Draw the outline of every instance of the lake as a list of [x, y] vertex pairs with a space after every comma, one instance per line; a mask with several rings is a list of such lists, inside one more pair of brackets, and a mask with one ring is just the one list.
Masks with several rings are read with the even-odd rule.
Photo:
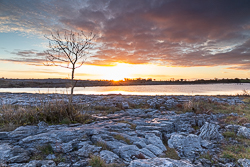
[[[103, 94], [112, 94], [135, 95], [231, 95], [242, 94], [244, 90], [250, 90], [250, 83], [245, 83], [241, 84], [206, 84], [184, 85], [150, 85], [128, 86], [110, 86], [88, 87], [77, 87], [73, 90], [75, 94], [96, 94], [94, 95]], [[70, 88], [0, 88], [0, 92], [23, 93], [49, 93], [70, 94]]]

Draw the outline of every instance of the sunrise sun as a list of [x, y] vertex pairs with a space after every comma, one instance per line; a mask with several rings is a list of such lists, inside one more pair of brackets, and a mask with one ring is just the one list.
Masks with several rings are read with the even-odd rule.
[[132, 69], [132, 65], [123, 63], [117, 63], [117, 65], [115, 66], [108, 67], [104, 69], [103, 69], [102, 73], [102, 77], [101, 78], [108, 80], [115, 80], [113, 81], [123, 80], [125, 78], [131, 78], [133, 73]]

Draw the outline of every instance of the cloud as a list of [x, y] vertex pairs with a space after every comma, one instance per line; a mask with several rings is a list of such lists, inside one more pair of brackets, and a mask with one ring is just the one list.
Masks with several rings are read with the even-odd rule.
[[[105, 0], [101, 1], [97, 0], [87, 0], [83, 1], [79, 0], [72, 1], [68, 0], [45, 0], [29, 1], [11, 0], [2, 0], [0, 3], [0, 32], [15, 31], [19, 31], [27, 33], [32, 33], [43, 34], [50, 30], [54, 30], [66, 28], [78, 30], [93, 31], [98, 34], [97, 42], [99, 43], [98, 51], [85, 63], [97, 65], [111, 65], [117, 62], [136, 64], [152, 63], [170, 66], [181, 66], [185, 67], [198, 66], [213, 66], [228, 65], [230, 69], [246, 70], [250, 69], [250, 1], [244, 0], [240, 1], [230, 0], [216, 0], [206, 1], [194, 0], [190, 1], [184, 0], [159, 0], [155, 1], [149, 0]], [[19, 56], [25, 61], [37, 62], [41, 59], [28, 59], [29, 55], [35, 54], [30, 52], [16, 53]]]
[[17, 70], [12, 70], [7, 72], [18, 73], [23, 73], [21, 74], [26, 73], [31, 73], [36, 74], [40, 73], [45, 74], [52, 74], [55, 75], [53, 74], [61, 75], [65, 75], [69, 73], [67, 73], [54, 71], [42, 70], [21, 70], [15, 71]]
[[0, 61], [8, 62], [23, 63], [31, 65], [40, 66], [45, 62], [45, 58], [46, 54], [42, 52], [39, 52], [35, 50], [17, 50], [10, 53], [15, 56], [12, 57], [3, 59], [0, 59]]

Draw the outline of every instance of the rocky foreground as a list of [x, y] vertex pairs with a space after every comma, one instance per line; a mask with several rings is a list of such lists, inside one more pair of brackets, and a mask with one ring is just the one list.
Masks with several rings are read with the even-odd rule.
[[[102, 113], [96, 114], [92, 113], [96, 120], [89, 124], [49, 125], [45, 122], [41, 122], [37, 125], [31, 126], [22, 126], [10, 132], [0, 132], [0, 166], [23, 167], [51, 167], [55, 166], [66, 167], [79, 167], [90, 166], [95, 157], [98, 161], [103, 161], [111, 166], [148, 167], [160, 166], [163, 167], [194, 167], [211, 166], [226, 167], [241, 166], [246, 167], [250, 166], [250, 160], [244, 158], [234, 161], [229, 158], [220, 156], [221, 152], [221, 146], [229, 142], [236, 142], [232, 137], [226, 140], [222, 133], [234, 131], [238, 136], [250, 141], [250, 124], [247, 123], [242, 126], [229, 124], [221, 124], [220, 120], [224, 118], [227, 114], [198, 114], [190, 112], [179, 114], [173, 110], [169, 110], [168, 106], [174, 105], [188, 101], [191, 97], [180, 96], [176, 97], [125, 97], [119, 96], [107, 99], [105, 96], [81, 96], [79, 95], [74, 97], [74, 103], [87, 103], [90, 105], [103, 106], [114, 105], [120, 101], [123, 109], [112, 114], [104, 115]], [[12, 94], [2, 94], [1, 103], [3, 105], [9, 104], [24, 105], [37, 105], [43, 103], [45, 100], [37, 102], [36, 98], [28, 98], [33, 95], [21, 94], [17, 96]], [[203, 97], [199, 96], [194, 98], [210, 99], [208, 100], [233, 105], [240, 103], [244, 103], [238, 98], [219, 98]], [[131, 109], [130, 104], [140, 104], [149, 105], [148, 109]], [[157, 108], [157, 104], [165, 104]], [[51, 95], [44, 95], [49, 99]], [[231, 115], [239, 115], [236, 113], [231, 113]], [[208, 154], [210, 158], [203, 156]]]

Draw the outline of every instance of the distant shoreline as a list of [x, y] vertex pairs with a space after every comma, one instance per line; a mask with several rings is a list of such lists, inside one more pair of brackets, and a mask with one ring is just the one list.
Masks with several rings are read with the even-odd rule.
[[[109, 86], [131, 86], [152, 85], [186, 85], [207, 84], [229, 84], [236, 83], [234, 84], [250, 83], [250, 80], [239, 80], [231, 79], [229, 80], [208, 80], [186, 81], [153, 81], [141, 80], [119, 81], [102, 81], [80, 80], [74, 80], [77, 81], [75, 88], [76, 87], [90, 87]], [[71, 86], [71, 80], [67, 79], [0, 79], [0, 88], [66, 88]]]

